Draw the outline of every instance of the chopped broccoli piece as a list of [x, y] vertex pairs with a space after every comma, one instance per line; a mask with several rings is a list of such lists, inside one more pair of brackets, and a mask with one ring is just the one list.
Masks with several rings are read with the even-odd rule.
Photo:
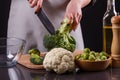
[[28, 54], [32, 55], [30, 54], [35, 54], [40, 55], [40, 51], [36, 48], [33, 48], [29, 50], [28, 53]]
[[30, 62], [37, 65], [41, 65], [43, 62], [43, 60], [44, 58], [40, 56], [40, 52], [37, 48], [33, 48], [29, 50], [28, 49], [28, 53], [30, 56]]
[[43, 63], [43, 59], [45, 58], [38, 56], [40, 55], [34, 54], [32, 53], [30, 57], [30, 60], [33, 64], [40, 65]]
[[36, 54], [33, 53], [29, 56], [32, 58], [39, 58], [40, 56]]
[[31, 56], [30, 60], [33, 64], [40, 65], [44, 64], [43, 63], [43, 58], [42, 57], [36, 58], [32, 58]]

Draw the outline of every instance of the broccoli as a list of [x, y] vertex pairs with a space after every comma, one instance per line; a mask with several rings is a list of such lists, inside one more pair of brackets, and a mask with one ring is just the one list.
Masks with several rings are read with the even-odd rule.
[[44, 58], [40, 56], [40, 52], [37, 48], [33, 48], [29, 50], [28, 53], [29, 55], [30, 53], [30, 62], [37, 65], [41, 65], [43, 62]]
[[29, 54], [31, 55], [33, 53], [39, 55], [40, 55], [40, 51], [36, 48], [33, 48], [29, 50], [28, 53]]
[[30, 62], [37, 65], [42, 65], [44, 58], [36, 54], [32, 53], [30, 56]]
[[44, 61], [43, 57], [39, 57], [35, 58], [30, 57], [30, 61], [34, 64], [38, 65], [42, 65], [43, 63], [43, 59]]
[[74, 38], [70, 35], [70, 33], [72, 29], [72, 24], [68, 24], [68, 20], [66, 17], [61, 24], [60, 28], [55, 32], [55, 35], [48, 35], [48, 34], [44, 36], [43, 43], [43, 44], [48, 51], [54, 48], [56, 48], [60, 47], [68, 50], [72, 52], [74, 51], [76, 46], [76, 42]]
[[56, 44], [55, 40], [56, 40], [54, 35], [45, 35], [43, 41], [43, 43], [45, 47], [48, 51], [56, 46]]

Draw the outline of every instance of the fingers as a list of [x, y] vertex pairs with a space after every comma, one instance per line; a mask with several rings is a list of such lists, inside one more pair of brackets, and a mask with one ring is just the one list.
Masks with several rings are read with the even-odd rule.
[[80, 22], [80, 21], [82, 17], [82, 15], [81, 15], [78, 13], [77, 13], [74, 18], [73, 23], [73, 30], [75, 30]]
[[72, 24], [73, 25], [73, 29], [74, 31], [77, 27], [77, 26], [79, 23], [81, 19], [82, 15], [81, 15], [78, 13], [74, 14], [73, 16], [73, 14], [69, 14], [66, 16], [64, 17], [67, 17], [69, 21], [68, 20], [68, 24]]
[[42, 5], [43, 0], [29, 0], [30, 5], [33, 9], [35, 6], [35, 13], [37, 13], [40, 9]]
[[40, 9], [42, 4], [40, 2], [40, 0], [39, 0], [36, 7], [35, 12], [37, 13]]
[[74, 21], [72, 25], [73, 27], [71, 28], [75, 31], [77, 27], [78, 23], [77, 23]]
[[30, 4], [31, 4], [33, 0], [28, 0]]
[[30, 2], [31, 7], [35, 7], [37, 4], [38, 0], [31, 0], [31, 4]]
[[66, 16], [68, 19], [68, 24], [69, 24], [73, 23], [73, 18], [74, 20], [73, 14], [69, 14]]
[[81, 15], [78, 13], [76, 13], [74, 19], [76, 20], [73, 20], [77, 23], [79, 23], [82, 15]]

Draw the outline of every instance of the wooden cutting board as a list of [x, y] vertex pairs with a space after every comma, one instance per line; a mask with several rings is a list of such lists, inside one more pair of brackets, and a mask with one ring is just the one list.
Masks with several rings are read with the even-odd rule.
[[[20, 55], [20, 58], [18, 60], [18, 64], [20, 64], [25, 67], [32, 69], [44, 69], [44, 66], [42, 65], [36, 65], [32, 63], [31, 63], [29, 59], [30, 59], [30, 55], [28, 54], [23, 54], [25, 55]], [[42, 54], [41, 52], [41, 56], [44, 56], [43, 52]]]
[[[28, 68], [33, 69], [44, 69], [44, 66], [42, 65], [36, 65], [32, 63], [31, 63], [29, 59], [30, 59], [30, 55], [28, 54], [23, 54], [25, 55], [20, 55], [20, 58], [18, 59], [18, 63]], [[73, 56], [77, 56], [76, 55], [81, 53], [83, 51], [79, 50], [75, 50], [73, 53]], [[41, 53], [40, 56], [43, 56], [47, 53]]]

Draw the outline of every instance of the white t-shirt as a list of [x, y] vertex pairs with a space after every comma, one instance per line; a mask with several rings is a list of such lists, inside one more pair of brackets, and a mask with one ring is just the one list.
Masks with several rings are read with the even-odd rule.
[[[26, 0], [12, 0], [11, 2], [10, 13], [8, 23], [8, 35], [6, 36], [11, 37], [16, 37], [21, 38], [26, 40], [25, 52], [25, 54], [27, 50], [31, 48], [35, 48], [35, 47], [39, 49], [39, 50], [43, 52], [47, 50], [44, 47], [43, 42], [43, 38], [45, 34], [49, 34], [48, 32], [41, 22], [38, 17], [34, 12], [34, 8], [31, 8], [29, 2]], [[60, 24], [64, 17], [65, 12], [67, 4], [68, 4], [69, 0], [44, 0], [43, 4], [43, 8], [46, 14], [50, 20], [53, 24], [56, 30], [60, 27]], [[76, 30], [71, 32], [71, 35], [75, 38], [77, 46], [76, 44], [76, 47], [78, 49], [83, 49], [84, 47], [83, 39], [82, 34], [81, 28], [79, 24]]]

